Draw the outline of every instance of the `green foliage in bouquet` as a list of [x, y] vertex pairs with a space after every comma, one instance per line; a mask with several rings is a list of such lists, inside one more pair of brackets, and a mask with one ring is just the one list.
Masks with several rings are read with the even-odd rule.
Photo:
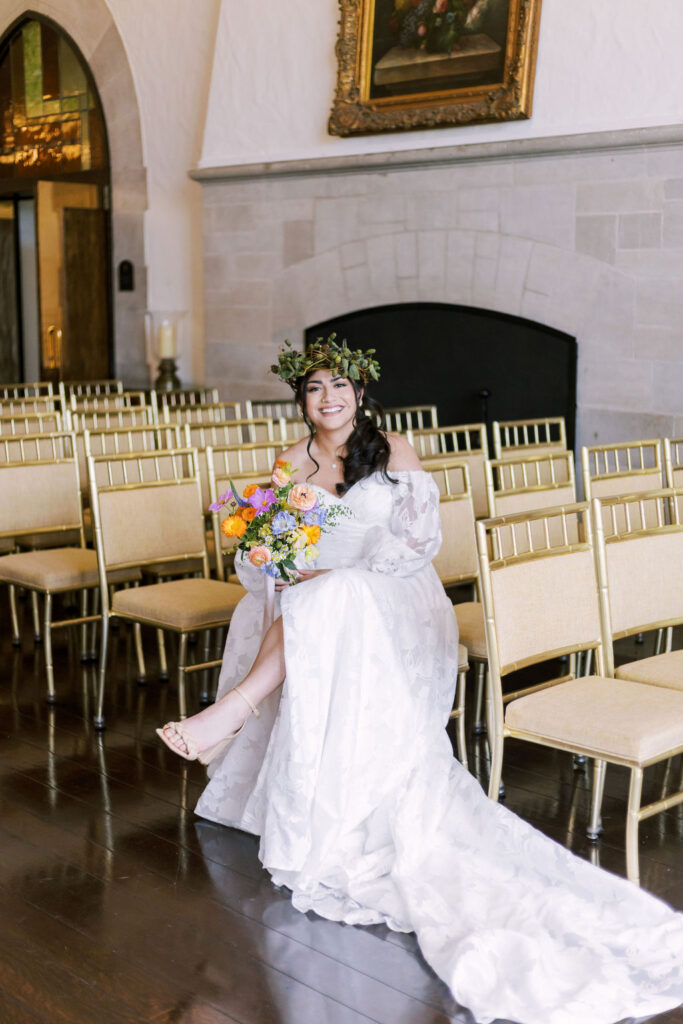
[[327, 339], [319, 338], [303, 352], [293, 349], [289, 341], [285, 341], [285, 348], [278, 354], [278, 363], [271, 366], [271, 370], [295, 389], [296, 381], [316, 369], [329, 369], [337, 375], [365, 384], [370, 380], [379, 380], [380, 364], [374, 359], [375, 349], [361, 350], [351, 350], [345, 339], [339, 344], [336, 340], [336, 334], [332, 332]]

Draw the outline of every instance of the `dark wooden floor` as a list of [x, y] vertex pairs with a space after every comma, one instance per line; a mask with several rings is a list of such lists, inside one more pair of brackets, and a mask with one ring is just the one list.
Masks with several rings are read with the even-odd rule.
[[[10, 642], [5, 593], [1, 593], [0, 612], [4, 625], [0, 642], [0, 1024], [31, 1022], [153, 1022], [269, 1024], [423, 1024], [470, 1019], [455, 1009], [445, 987], [424, 964], [413, 936], [397, 935], [382, 927], [353, 929], [294, 911], [285, 892], [275, 890], [258, 863], [256, 839], [194, 818], [192, 810], [203, 785], [204, 769], [174, 757], [155, 739], [154, 726], [176, 715], [175, 689], [152, 678], [144, 688], [136, 683], [130, 633], [114, 633], [105, 734], [96, 733], [90, 723], [95, 672], [80, 662], [75, 635], [55, 634], [58, 704], [51, 709], [44, 702], [42, 647], [34, 647], [28, 603], [22, 602], [23, 642], [17, 651]], [[626, 773], [609, 770], [604, 811], [605, 834], [599, 847], [592, 847], [582, 836], [590, 796], [586, 775], [573, 771], [569, 757], [509, 743], [505, 772], [508, 806], [580, 855], [623, 874]], [[680, 807], [641, 825], [642, 885], [683, 909], [683, 811]], [[472, 740], [473, 769], [486, 775], [486, 745]], [[664, 783], [662, 771], [652, 771], [647, 787], [657, 793]], [[659, 1024], [683, 1022], [682, 1011], [653, 1017]], [[154, 669], [154, 648], [149, 645], [149, 666]]]

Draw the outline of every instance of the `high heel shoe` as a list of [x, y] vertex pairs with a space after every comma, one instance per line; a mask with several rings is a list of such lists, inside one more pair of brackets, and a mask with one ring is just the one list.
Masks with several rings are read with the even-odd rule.
[[[156, 733], [168, 748], [182, 758], [190, 761], [197, 760], [202, 764], [206, 766], [220, 754], [245, 728], [247, 718], [241, 727], [213, 746], [201, 751], [197, 748], [197, 743], [185, 728], [183, 722], [168, 722], [163, 727], [156, 729]], [[236, 692], [248, 705], [251, 711], [256, 717], [260, 717], [260, 713], [257, 708], [241, 689], [241, 685], [237, 684], [231, 692]], [[185, 745], [186, 751], [184, 752], [171, 742], [165, 733], [166, 729], [172, 729]]]

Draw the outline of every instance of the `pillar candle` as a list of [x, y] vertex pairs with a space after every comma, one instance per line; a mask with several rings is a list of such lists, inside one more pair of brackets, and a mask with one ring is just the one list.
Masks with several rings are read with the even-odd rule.
[[158, 354], [160, 359], [173, 359], [177, 356], [175, 326], [169, 320], [164, 320], [159, 328], [158, 337]]

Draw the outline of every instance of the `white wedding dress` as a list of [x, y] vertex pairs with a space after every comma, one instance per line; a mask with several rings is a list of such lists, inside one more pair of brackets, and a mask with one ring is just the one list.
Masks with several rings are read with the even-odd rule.
[[[354, 485], [341, 500], [318, 488], [322, 502], [344, 501], [353, 512], [322, 536], [317, 567], [335, 570], [289, 589], [281, 596], [287, 681], [261, 705], [261, 719], [251, 716], [244, 731], [210, 769], [210, 781], [195, 808], [198, 815], [260, 836], [259, 857], [276, 884], [289, 887], [296, 908], [352, 924], [384, 923], [398, 931], [415, 931], [425, 958], [480, 1024], [500, 1018], [525, 1024], [603, 1024], [659, 1013], [683, 1001], [683, 916], [630, 883], [577, 858], [500, 805], [490, 802], [474, 778], [455, 759], [445, 730], [457, 677], [457, 627], [452, 607], [431, 564], [440, 544], [438, 492], [426, 472], [399, 472], [393, 485], [376, 474]], [[248, 591], [232, 619], [219, 686], [220, 695], [239, 682], [250, 668], [260, 644], [268, 578], [244, 562], [237, 569]]]

